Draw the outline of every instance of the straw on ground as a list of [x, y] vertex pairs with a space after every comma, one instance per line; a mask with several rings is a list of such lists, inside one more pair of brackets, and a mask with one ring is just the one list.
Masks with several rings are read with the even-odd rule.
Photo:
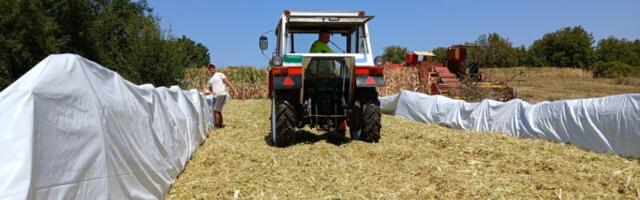
[[563, 199], [624, 199], [637, 198], [640, 187], [640, 161], [586, 151], [570, 145], [560, 144], [539, 140], [524, 140], [505, 136], [495, 133], [475, 133], [450, 129], [438, 125], [418, 123], [391, 116], [384, 116], [381, 143], [373, 144], [356, 141], [349, 142], [337, 137], [306, 130], [298, 131], [298, 144], [285, 148], [277, 148], [267, 145], [265, 136], [269, 133], [269, 100], [233, 100], [223, 110], [227, 127], [210, 132], [208, 139], [196, 152], [166, 196], [167, 199], [311, 199], [424, 199], [497, 198], [520, 199], [524, 198]]

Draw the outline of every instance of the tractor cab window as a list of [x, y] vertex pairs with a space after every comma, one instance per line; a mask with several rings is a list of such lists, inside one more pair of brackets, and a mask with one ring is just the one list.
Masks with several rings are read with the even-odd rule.
[[[330, 41], [326, 45], [335, 53], [365, 53], [364, 49], [366, 48], [366, 41], [361, 27], [357, 29], [346, 33], [334, 32], [330, 32]], [[291, 33], [287, 34], [287, 53], [311, 53], [310, 51], [313, 43], [319, 40], [319, 36], [320, 32], [316, 32], [312, 33]]]
[[[313, 43], [319, 40], [319, 33], [289, 33], [288, 38], [287, 53], [310, 53]], [[330, 42], [325, 45], [335, 53], [348, 53], [346, 47], [346, 43], [345, 38], [338, 34], [332, 33], [334, 34], [330, 34]]]
[[368, 51], [367, 48], [366, 29], [365, 23], [371, 18], [365, 17], [361, 17], [360, 21], [347, 21], [327, 22], [303, 21], [291, 19], [285, 26], [285, 33], [283, 36], [285, 47], [282, 53], [310, 53], [312, 44], [318, 40], [321, 31], [325, 31], [330, 33], [330, 41], [325, 45], [328, 47], [335, 53], [364, 53]]

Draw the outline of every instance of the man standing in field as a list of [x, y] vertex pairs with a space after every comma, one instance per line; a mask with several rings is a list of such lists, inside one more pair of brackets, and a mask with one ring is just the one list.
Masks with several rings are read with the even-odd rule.
[[225, 87], [225, 83], [231, 90], [234, 96], [239, 96], [235, 88], [232, 84], [226, 77], [223, 73], [216, 71], [216, 66], [212, 64], [208, 64], [208, 69], [209, 73], [213, 76], [208, 80], [207, 84], [209, 87], [209, 92], [204, 93], [207, 95], [210, 94], [213, 96], [212, 110], [214, 114], [215, 124], [215, 128], [223, 128], [223, 118], [221, 113], [222, 109], [227, 97], [228, 93]]

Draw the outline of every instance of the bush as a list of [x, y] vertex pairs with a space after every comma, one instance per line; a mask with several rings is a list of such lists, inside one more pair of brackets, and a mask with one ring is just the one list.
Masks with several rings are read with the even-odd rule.
[[405, 61], [405, 57], [408, 52], [407, 48], [396, 45], [392, 45], [384, 48], [384, 51], [383, 56], [386, 62], [387, 61], [396, 64], [400, 64]]
[[594, 65], [593, 72], [594, 77], [608, 78], [629, 77], [636, 77], [640, 76], [640, 71], [637, 67], [633, 67], [627, 64], [620, 61], [613, 61], [609, 62], [599, 62]]

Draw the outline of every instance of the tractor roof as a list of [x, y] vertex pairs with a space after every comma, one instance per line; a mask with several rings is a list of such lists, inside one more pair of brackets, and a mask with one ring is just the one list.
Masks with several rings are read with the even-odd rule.
[[360, 16], [364, 16], [364, 11], [320, 11], [300, 10], [286, 10], [284, 11], [285, 15], [293, 17], [300, 16], [309, 16], [313, 17], [320, 16], [349, 16], [353, 17]]
[[348, 33], [353, 31], [373, 18], [373, 16], [366, 16], [364, 11], [303, 11], [285, 10], [283, 15], [286, 19], [288, 32], [293, 33], [316, 33], [322, 30], [328, 31], [332, 33]]

